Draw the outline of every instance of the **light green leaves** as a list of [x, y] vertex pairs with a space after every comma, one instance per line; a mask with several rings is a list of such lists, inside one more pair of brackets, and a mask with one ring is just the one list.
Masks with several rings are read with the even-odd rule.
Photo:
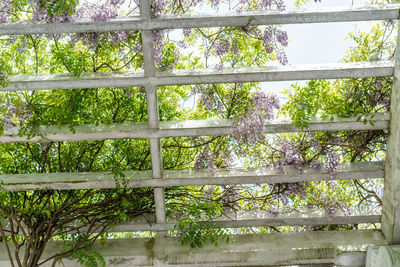
[[289, 89], [284, 92], [289, 96], [289, 101], [282, 107], [281, 112], [286, 115], [288, 115], [296, 126], [301, 129], [307, 128], [312, 118], [318, 115], [322, 115], [322, 117], [328, 117], [334, 114], [341, 114], [346, 115], [342, 108], [346, 106], [343, 100], [343, 96], [340, 95], [339, 90], [340, 90], [335, 83], [324, 80], [320, 80], [318, 81], [315, 80], [308, 82], [307, 86], [302, 86], [295, 84]]
[[89, 63], [90, 58], [77, 47], [75, 48], [68, 44], [61, 44], [57, 46], [53, 46], [53, 50], [54, 52], [53, 56], [54, 60], [57, 65], [63, 65], [67, 71], [71, 73], [75, 76], [79, 77], [82, 73], [87, 71], [86, 69], [90, 62]]

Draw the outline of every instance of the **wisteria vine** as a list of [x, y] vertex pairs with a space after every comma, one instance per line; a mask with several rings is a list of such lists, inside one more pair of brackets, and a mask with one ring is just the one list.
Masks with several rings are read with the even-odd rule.
[[[243, 49], [237, 38], [232, 38], [232, 33], [239, 34], [262, 44], [263, 50], [271, 59], [277, 59], [282, 66], [288, 64], [288, 59], [285, 53], [285, 49], [288, 45], [288, 36], [286, 32], [275, 26], [256, 27], [251, 26], [219, 29], [211, 33], [202, 32], [201, 29], [183, 29], [183, 36], [188, 40], [195, 35], [201, 36], [206, 40], [205, 57], [214, 56], [220, 61], [213, 66], [220, 71], [227, 67], [236, 67], [233, 63], [240, 56]], [[29, 7], [25, 7], [31, 14], [30, 20], [39, 23], [60, 23], [88, 18], [92, 21], [106, 21], [117, 18], [121, 13], [125, 0], [107, 0], [96, 3], [84, 3], [79, 6], [76, 1], [56, 1], [29, 0]], [[239, 144], [256, 145], [267, 141], [263, 131], [267, 122], [276, 118], [275, 114], [280, 108], [279, 100], [276, 96], [268, 95], [260, 91], [250, 93], [242, 113], [227, 117], [233, 120], [233, 142]], [[292, 167], [301, 173], [304, 167], [309, 166], [318, 169], [325, 168], [329, 173], [333, 182], [337, 174], [337, 168], [341, 159], [334, 149], [325, 147], [317, 141], [306, 144], [294, 144], [283, 138], [274, 144], [277, 151], [275, 157], [268, 163], [281, 171], [288, 166]], [[168, 36], [169, 30], [158, 30], [153, 32], [153, 40], [155, 61], [160, 71], [171, 70], [178, 64], [180, 53], [178, 46], [169, 46]], [[103, 42], [111, 42], [119, 46], [135, 33], [131, 31], [100, 33], [82, 33], [70, 35], [70, 42], [71, 46], [82, 44], [95, 52]], [[192, 93], [199, 97], [199, 104], [208, 111], [216, 111], [217, 116], [224, 117], [228, 112], [222, 96], [216, 94], [214, 85], [200, 85], [192, 87]], [[205, 2], [200, 0], [181, 0], [177, 1], [157, 0], [151, 0], [151, 7], [152, 17], [159, 17], [165, 14], [179, 14], [186, 13]], [[1, 108], [5, 110], [3, 118], [3, 128], [7, 130], [14, 126], [25, 124], [31, 115], [30, 107], [26, 105], [17, 105], [6, 103]], [[249, 10], [271, 9], [279, 11], [285, 10], [284, 0], [270, 0], [254, 1], [240, 0], [235, 8], [237, 12], [243, 12]], [[217, 170], [216, 157], [211, 146], [205, 146], [194, 159], [194, 168], [198, 170], [205, 169], [214, 174]], [[277, 187], [275, 196], [286, 203], [293, 194], [305, 199], [307, 192], [307, 186], [303, 183], [291, 183]], [[0, 4], [0, 22], [15, 21], [14, 7], [19, 1], [3, 0]], [[328, 195], [321, 193], [319, 199], [327, 208], [327, 213], [333, 216], [338, 206], [346, 210], [346, 206], [336, 202]], [[317, 158], [311, 159], [304, 157], [304, 147], [321, 153]], [[163, 60], [167, 49], [173, 50], [174, 59], [166, 64]], [[7, 78], [7, 73], [1, 69], [0, 74], [0, 84], [5, 86]], [[220, 0], [210, 0], [211, 7], [217, 8], [222, 5]], [[379, 98], [375, 95], [380, 104], [388, 106], [388, 97]], [[132, 50], [138, 54], [142, 49], [139, 40]], [[237, 191], [231, 189], [229, 195], [232, 202]], [[127, 90], [127, 98], [132, 97], [132, 93]], [[308, 140], [318, 140], [312, 136], [308, 136]], [[27, 46], [21, 45], [21, 54]], [[328, 186], [335, 186], [332, 182]], [[46, 36], [50, 39], [55, 36]]]

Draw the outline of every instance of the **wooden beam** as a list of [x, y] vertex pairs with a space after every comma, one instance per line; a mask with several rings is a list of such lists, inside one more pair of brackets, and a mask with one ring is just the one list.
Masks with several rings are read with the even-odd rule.
[[221, 71], [213, 69], [181, 70], [177, 70], [173, 72], [165, 72], [157, 73], [155, 77], [147, 77], [141, 72], [130, 72], [116, 73], [112, 72], [94, 73], [83, 73], [79, 78], [69, 74], [51, 74], [29, 75], [19, 75], [11, 76], [9, 85], [1, 90], [6, 91], [43, 90], [68, 89], [91, 88], [126, 87], [133, 86], [150, 86], [196, 84], [202, 84], [248, 82], [292, 81], [297, 80], [324, 79], [360, 78], [371, 77], [384, 77], [393, 75], [393, 62], [389, 61], [379, 61], [377, 62], [357, 62], [326, 64], [313, 64], [281, 66], [273, 66], [225, 69]]
[[[216, 185], [239, 184], [288, 183], [314, 181], [331, 181], [330, 174], [326, 169], [319, 170], [305, 166], [303, 173], [299, 174], [297, 170], [289, 166], [284, 169], [284, 174], [274, 167], [262, 168], [218, 169], [214, 175], [206, 171], [182, 170], [164, 170], [162, 173], [162, 179], [153, 179], [151, 171], [130, 171], [125, 173], [129, 187], [163, 187], [176, 186], [199, 185]], [[0, 175], [0, 181], [1, 187], [5, 190], [13, 191], [55, 189], [58, 190], [81, 189], [102, 188], [114, 188], [116, 184], [113, 173], [107, 172], [89, 172], [87, 173], [46, 173], [24, 174], [14, 174]], [[382, 178], [384, 174], [383, 162], [359, 162], [355, 163], [344, 163], [339, 165], [337, 177], [338, 180], [347, 180], [373, 178]]]
[[299, 9], [280, 12], [267, 10], [261, 11], [254, 11], [238, 13], [233, 12], [224, 14], [220, 16], [216, 16], [204, 14], [164, 15], [158, 18], [154, 18], [150, 21], [145, 19], [141, 19], [139, 16], [123, 17], [106, 21], [101, 21], [93, 22], [88, 19], [84, 19], [75, 22], [53, 23], [35, 23], [28, 21], [13, 22], [0, 24], [0, 35], [27, 34], [46, 34], [100, 32], [130, 30], [144, 30], [167, 29], [217, 27], [257, 25], [291, 24], [356, 21], [362, 21], [399, 19], [399, 5], [393, 4], [391, 5], [383, 5], [356, 7], [324, 7], [324, 9]]
[[[151, 30], [142, 31], [142, 39], [144, 72], [144, 76], [151, 79], [155, 79], [156, 68], [154, 54], [153, 34]], [[145, 87], [146, 91], [146, 94], [148, 125], [149, 130], [159, 130], [159, 119], [157, 86], [150, 84]], [[162, 161], [161, 142], [159, 138], [149, 138], [150, 150], [150, 154], [152, 165], [152, 179], [162, 179]], [[154, 198], [157, 223], [165, 223], [166, 219], [165, 197], [164, 192], [164, 188], [160, 187], [154, 187]], [[140, 0], [139, 4], [140, 6], [140, 15], [143, 20], [151, 21], [151, 5], [150, 0]], [[161, 235], [166, 236], [168, 232], [160, 233], [158, 234]]]
[[[288, 233], [256, 234], [240, 235], [234, 236], [234, 242], [221, 242], [216, 246], [207, 244], [200, 248], [192, 248], [188, 245], [181, 245], [179, 239], [173, 237], [114, 240], [108, 240], [104, 246], [98, 243], [93, 248], [107, 259], [107, 266], [119, 266], [116, 264], [122, 262], [127, 266], [244, 266], [277, 265], [322, 264], [329, 264], [340, 263], [340, 256], [350, 252], [365, 251], [368, 245], [386, 245], [387, 243], [379, 231], [367, 230], [359, 230], [357, 231], [328, 231]], [[63, 248], [62, 242], [54, 242], [47, 245], [43, 258], [53, 255]], [[7, 261], [4, 244], [0, 244], [0, 261]], [[65, 261], [66, 266], [72, 266], [73, 262]]]
[[[148, 127], [147, 123], [126, 123], [106, 125], [83, 125], [75, 127], [75, 133], [72, 133], [68, 127], [48, 126], [49, 127], [39, 126], [35, 136], [29, 139], [25, 136], [18, 136], [19, 128], [17, 127], [6, 130], [0, 137], [0, 143], [45, 142], [51, 142], [101, 140], [117, 139], [152, 138], [182, 137], [232, 135], [233, 131], [232, 125], [234, 121], [223, 119], [217, 120], [202, 120], [180, 121], [161, 121], [158, 125], [158, 129], [152, 129]], [[268, 121], [265, 126], [265, 134], [293, 132], [326, 131], [363, 130], [380, 130], [388, 128], [389, 120], [389, 113], [376, 113], [371, 120], [371, 116], [363, 117], [359, 122], [356, 117], [348, 118], [341, 118], [335, 117], [334, 120], [317, 118], [312, 119], [307, 129], [299, 129], [294, 126], [292, 121], [288, 120], [280, 120]], [[370, 123], [363, 123], [364, 119], [373, 121], [373, 125]]]
[[391, 94], [391, 101], [390, 134], [386, 154], [385, 178], [382, 219], [382, 230], [388, 241], [392, 244], [400, 244], [400, 148], [400, 79], [400, 30], [398, 33], [397, 45], [395, 55], [395, 62], [394, 79]]
[[[225, 212], [212, 220], [208, 221], [198, 221], [198, 224], [205, 228], [240, 228], [244, 227], [293, 226], [322, 225], [333, 225], [381, 223], [381, 207], [369, 208], [362, 208], [352, 207], [348, 209], [350, 215], [343, 215], [341, 209], [336, 209], [336, 216], [332, 217], [327, 215], [325, 209], [307, 209], [299, 210], [285, 214], [280, 214], [276, 216], [271, 215], [267, 210], [250, 210], [230, 212]], [[126, 221], [118, 224], [107, 230], [107, 232], [114, 233], [139, 232], [148, 231], [159, 232], [175, 230], [179, 222], [175, 217], [167, 217], [164, 222], [158, 222], [156, 214], [153, 213], [139, 216], [130, 221]], [[8, 221], [1, 221], [6, 230], [9, 226]], [[85, 231], [86, 227], [80, 230]], [[6, 236], [10, 233], [5, 232]]]
[[[262, 210], [255, 210], [231, 212], [227, 212], [211, 221], [205, 222], [198, 222], [207, 228], [214, 228], [218, 227], [227, 228], [256, 227], [279, 226], [293, 226], [316, 225], [356, 224], [367, 223], [380, 223], [381, 219], [381, 207], [373, 209], [350, 208], [351, 215], [343, 215], [341, 210], [337, 209], [337, 216], [329, 217], [324, 209], [311, 209], [272, 216], [269, 212]], [[108, 230], [110, 232], [126, 232], [149, 231], [159, 231], [176, 230], [175, 226], [179, 223], [176, 219], [171, 217], [167, 218], [166, 223], [157, 223], [156, 218], [154, 214], [148, 214], [134, 219], [133, 221], [121, 223]]]

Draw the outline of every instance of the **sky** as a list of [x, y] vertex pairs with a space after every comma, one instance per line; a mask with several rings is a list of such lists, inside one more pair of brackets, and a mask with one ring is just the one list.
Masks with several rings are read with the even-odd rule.
[[[346, 49], [352, 45], [351, 40], [345, 40], [349, 32], [353, 31], [357, 28], [363, 31], [368, 31], [375, 24], [372, 22], [348, 22], [344, 23], [326, 23], [308, 24], [286, 25], [282, 28], [287, 31], [289, 38], [289, 44], [286, 50], [287, 55], [289, 60], [289, 64], [312, 64], [335, 63], [344, 57]], [[342, 7], [361, 6], [365, 4], [365, 0], [324, 0], [320, 3], [311, 2], [304, 7], [311, 8]], [[278, 93], [289, 86], [294, 82], [288, 81], [286, 82], [278, 82], [262, 83], [262, 89], [268, 92]], [[287, 1], [287, 9], [294, 9], [293, 0]], [[299, 84], [306, 84], [300, 81]], [[284, 98], [282, 95], [279, 96]]]

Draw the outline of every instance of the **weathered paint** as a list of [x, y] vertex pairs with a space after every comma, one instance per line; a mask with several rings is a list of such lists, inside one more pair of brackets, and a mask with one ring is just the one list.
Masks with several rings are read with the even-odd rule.
[[299, 9], [280, 12], [270, 10], [258, 11], [253, 11], [237, 13], [232, 12], [216, 16], [205, 14], [166, 15], [148, 20], [149, 13], [141, 12], [141, 16], [122, 17], [106, 21], [101, 21], [93, 22], [86, 18], [75, 22], [68, 22], [52, 24], [48, 23], [35, 23], [26, 21], [18, 22], [4, 23], [0, 24], [0, 35], [26, 34], [65, 33], [103, 32], [112, 31], [135, 30], [175, 29], [184, 28], [220, 27], [233, 26], [262, 25], [287, 24], [314, 23], [333, 22], [356, 21], [365, 21], [397, 19], [399, 15], [399, 5], [394, 4], [390, 5], [369, 6], [361, 7], [324, 7], [324, 9]]
[[[162, 179], [153, 179], [154, 172], [148, 171], [129, 171], [125, 172], [125, 178], [129, 187], [133, 188], [142, 187], [161, 187], [195, 185], [216, 185], [239, 184], [289, 183], [307, 181], [332, 181], [328, 170], [324, 168], [320, 170], [305, 166], [301, 174], [295, 169], [289, 166], [284, 167], [283, 174], [279, 169], [272, 167], [222, 169], [217, 169], [216, 173], [212, 174], [206, 171], [184, 170], [166, 170], [162, 171]], [[104, 188], [114, 188], [116, 185], [116, 180], [111, 172], [93, 172], [81, 173], [74, 172], [70, 173], [44, 173], [22, 174], [12, 174], [0, 175], [1, 187], [6, 190], [13, 191], [19, 191], [37, 189], [81, 189]], [[337, 180], [347, 180], [373, 178], [383, 178], [384, 175], [383, 162], [359, 162], [355, 163], [342, 163], [337, 167]]]
[[[26, 136], [18, 136], [19, 128], [15, 127], [7, 130], [0, 137], [0, 143], [41, 142], [85, 141], [95, 140], [129, 139], [140, 138], [144, 139], [148, 138], [152, 139], [173, 137], [209, 136], [228, 135], [232, 135], [233, 131], [233, 121], [229, 119], [199, 120], [177, 121], [162, 121], [158, 122], [158, 129], [156, 126], [156, 121], [151, 115], [149, 118], [152, 123], [151, 127], [146, 123], [116, 123], [108, 125], [103, 124], [99, 125], [81, 125], [74, 128], [74, 134], [68, 127], [48, 126], [38, 126], [36, 136], [28, 139]], [[358, 121], [356, 117], [346, 118], [323, 119], [318, 117], [311, 120], [307, 129], [300, 129], [294, 126], [292, 121], [283, 119], [279, 119], [266, 122], [264, 130], [265, 134], [277, 133], [319, 131], [368, 130], [375, 130], [388, 129], [389, 119], [389, 113], [376, 113], [369, 116], [363, 117]], [[149, 114], [158, 114], [158, 109], [152, 104], [152, 111], [149, 109]], [[364, 118], [368, 121], [373, 120], [373, 125], [370, 123], [364, 123]]]
[[[146, 30], [142, 32], [142, 38], [144, 73], [144, 77], [154, 80], [156, 75], [152, 31]], [[146, 92], [148, 122], [148, 126], [150, 130], [159, 130], [159, 118], [158, 103], [157, 86], [150, 83], [145, 86]], [[150, 138], [150, 153], [152, 165], [152, 178], [157, 180], [162, 178], [162, 157], [160, 139], [158, 138]], [[164, 187], [155, 187], [154, 192], [155, 210], [157, 223], [166, 223], [166, 218]], [[151, 20], [151, 7], [150, 0], [140, 0], [140, 15], [143, 20]], [[166, 236], [168, 232], [160, 232], [159, 235]]]
[[369, 77], [379, 77], [392, 76], [394, 64], [390, 61], [379, 61], [377, 62], [357, 62], [322, 64], [314, 64], [279, 66], [272, 66], [225, 69], [221, 71], [213, 69], [179, 70], [172, 72], [164, 72], [156, 73], [156, 77], [147, 77], [139, 72], [128, 72], [116, 73], [112, 72], [104, 73], [84, 73], [78, 78], [71, 74], [52, 74], [30, 75], [19, 75], [11, 76], [9, 85], [0, 91], [48, 90], [91, 88], [125, 87], [134, 86], [148, 86], [196, 84], [202, 84], [248, 82], [289, 81], [301, 80], [322, 79], [360, 78]]
[[400, 35], [398, 35], [397, 46], [395, 54], [395, 64], [394, 79], [391, 94], [391, 105], [390, 130], [389, 128], [390, 133], [387, 147], [385, 165], [385, 178], [383, 204], [382, 219], [382, 230], [388, 241], [392, 244], [400, 244], [400, 79]]
[[[338, 256], [344, 253], [361, 251], [365, 251], [368, 245], [386, 245], [387, 243], [379, 231], [367, 230], [360, 230], [356, 231], [339, 231], [296, 233], [285, 233], [246, 235], [234, 236], [235, 242], [231, 243], [221, 243], [217, 246], [207, 244], [200, 248], [190, 248], [190, 246], [182, 246], [177, 238], [169, 237], [165, 238], [143, 239], [109, 240], [104, 247], [99, 244], [95, 245], [94, 249], [102, 254], [108, 262], [108, 266], [231, 266], [245, 266], [273, 264], [277, 265], [290, 264], [333, 263], [339, 260]], [[60, 248], [60, 244], [55, 242], [48, 245], [44, 257], [52, 255]], [[0, 261], [7, 261], [4, 245], [0, 243]], [[65, 266], [75, 266], [66, 261]]]

